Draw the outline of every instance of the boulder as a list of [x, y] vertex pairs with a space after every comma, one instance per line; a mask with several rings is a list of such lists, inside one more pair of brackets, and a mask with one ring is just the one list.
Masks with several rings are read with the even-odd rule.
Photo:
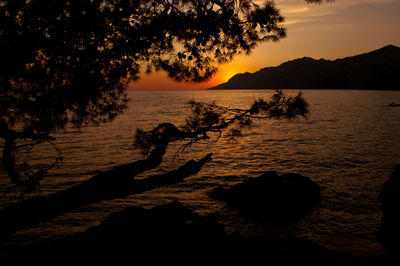
[[380, 194], [379, 198], [382, 204], [382, 209], [383, 213], [382, 224], [380, 229], [377, 235], [377, 239], [381, 244], [388, 255], [400, 263], [400, 217], [399, 213], [400, 205], [400, 164], [395, 167], [395, 170], [390, 177], [384, 184]]
[[112, 214], [99, 225], [91, 228], [84, 232], [73, 235], [65, 239], [18, 249], [15, 253], [0, 259], [4, 261], [6, 265], [22, 265], [28, 262], [32, 264], [39, 262], [44, 264], [55, 262], [69, 263], [73, 264], [87, 262], [91, 265], [109, 263], [113, 265], [123, 265], [127, 264], [140, 265], [161, 265], [169, 262], [180, 265], [191, 265], [204, 264], [211, 258], [225, 258], [223, 254], [227, 236], [222, 225], [210, 219], [202, 218], [176, 200], [174, 202], [149, 209], [133, 206]]
[[309, 178], [301, 175], [292, 173], [279, 175], [275, 172], [267, 172], [258, 177], [246, 180], [241, 183], [230, 188], [217, 188], [212, 191], [211, 195], [215, 198], [226, 201], [230, 205], [236, 208], [243, 214], [264, 220], [272, 224], [289, 224], [298, 222], [304, 215], [311, 213], [321, 200], [321, 191], [319, 186]]
[[210, 218], [199, 216], [177, 201], [149, 209], [145, 209], [141, 207], [130, 207], [109, 216], [100, 225], [90, 228], [85, 232], [76, 234], [62, 240], [56, 240], [49, 243], [19, 249], [12, 255], [0, 258], [2, 265], [46, 264], [84, 264], [93, 265], [100, 264], [123, 265], [163, 265], [167, 264], [180, 265], [325, 265], [343, 265], [342, 260], [350, 258], [344, 254], [325, 248], [304, 238], [290, 236], [283, 239], [278, 239], [269, 234], [246, 237], [237, 232], [228, 235], [220, 224]]

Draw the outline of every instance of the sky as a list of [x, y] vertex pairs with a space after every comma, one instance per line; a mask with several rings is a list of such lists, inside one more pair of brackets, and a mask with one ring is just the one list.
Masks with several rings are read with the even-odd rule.
[[261, 44], [249, 55], [239, 55], [232, 62], [220, 66], [216, 75], [210, 81], [199, 83], [179, 83], [169, 79], [164, 71], [150, 75], [142, 74], [141, 79], [131, 85], [129, 89], [148, 90], [176, 89], [180, 90], [189, 89], [205, 89], [227, 81], [234, 75], [238, 73], [253, 72], [265, 67], [276, 66], [286, 61], [306, 56], [317, 59], [322, 58], [331, 60], [359, 54], [375, 50], [390, 44], [400, 46], [400, 0], [337, 0], [333, 3], [315, 4], [306, 4], [304, 0], [275, 0], [276, 7], [280, 9], [281, 13], [286, 19], [285, 25], [287, 29], [288, 36], [276, 43], [268, 42]]

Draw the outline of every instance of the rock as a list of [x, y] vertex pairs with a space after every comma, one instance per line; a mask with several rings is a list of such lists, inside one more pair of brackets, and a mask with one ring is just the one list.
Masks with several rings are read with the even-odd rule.
[[264, 220], [272, 224], [288, 224], [298, 222], [303, 216], [312, 212], [314, 208], [318, 205], [321, 199], [321, 192], [319, 186], [314, 182], [308, 178], [298, 174], [283, 174], [279, 176], [276, 172], [267, 172], [258, 177], [246, 180], [243, 182], [228, 189], [220, 188], [215, 189], [211, 194], [214, 197], [225, 201], [232, 206], [238, 209], [243, 214]]
[[205, 263], [205, 258], [216, 257], [215, 252], [222, 252], [219, 247], [223, 247], [226, 235], [222, 226], [216, 222], [200, 217], [175, 200], [172, 203], [148, 209], [136, 206], [127, 208], [119, 212], [112, 214], [98, 226], [93, 227], [82, 233], [76, 234], [61, 241], [57, 241], [20, 252], [16, 257], [23, 260], [29, 257], [29, 262], [36, 261], [61, 261], [66, 262], [87, 261], [99, 263], [111, 260], [113, 265], [125, 265], [127, 261], [135, 265], [160, 265], [168, 261], [180, 265], [187, 264], [196, 257], [196, 262]]
[[400, 164], [395, 167], [395, 170], [390, 177], [384, 184], [381, 192], [379, 198], [382, 204], [383, 215], [381, 228], [378, 232], [377, 237], [378, 242], [380, 242], [384, 249], [392, 259], [400, 262], [400, 218], [399, 214], [400, 202]]
[[328, 249], [305, 238], [299, 238], [294, 236], [290, 236], [283, 238], [276, 238], [270, 235], [260, 235], [256, 236], [239, 238], [236, 242], [237, 249], [232, 252], [235, 256], [235, 261], [234, 265], [317, 265], [343, 265], [344, 260], [352, 257], [346, 254], [336, 251]]
[[22, 265], [22, 263], [43, 264], [51, 263], [56, 264], [78, 264], [87, 263], [91, 265], [108, 263], [112, 265], [163, 265], [168, 264], [181, 265], [341, 265], [342, 258], [348, 258], [340, 253], [325, 248], [306, 239], [292, 236], [284, 239], [278, 239], [271, 235], [265, 235], [246, 237], [237, 232], [228, 235], [220, 224], [213, 220], [199, 216], [175, 200], [174, 202], [150, 209], [138, 207], [130, 207], [119, 212], [112, 214], [99, 225], [65, 239], [45, 244], [19, 250], [12, 256], [0, 257], [3, 265]]

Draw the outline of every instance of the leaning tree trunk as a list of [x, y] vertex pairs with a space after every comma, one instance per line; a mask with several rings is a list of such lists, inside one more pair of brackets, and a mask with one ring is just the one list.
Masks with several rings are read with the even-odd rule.
[[133, 177], [143, 172], [157, 167], [161, 162], [169, 141], [165, 141], [156, 147], [147, 159], [115, 167], [109, 171], [103, 172], [76, 186], [49, 196], [25, 200], [0, 211], [0, 239], [20, 230], [26, 228], [33, 226], [41, 222], [46, 221], [54, 217], [89, 204], [113, 199], [147, 191], [162, 186], [172, 184], [181, 181], [185, 178], [198, 172], [206, 162], [211, 161], [211, 154], [209, 154], [197, 162], [191, 160], [177, 170], [169, 172], [165, 174], [152, 176], [142, 180], [134, 180]]

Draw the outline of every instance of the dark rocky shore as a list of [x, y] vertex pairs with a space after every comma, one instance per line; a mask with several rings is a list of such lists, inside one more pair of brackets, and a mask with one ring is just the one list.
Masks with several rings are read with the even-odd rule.
[[[381, 197], [384, 204], [384, 215], [383, 228], [380, 232], [380, 240], [390, 256], [385, 256], [360, 258], [340, 252], [328, 249], [307, 239], [294, 236], [277, 237], [271, 234], [247, 237], [237, 232], [228, 235], [221, 224], [211, 217], [201, 217], [177, 201], [150, 209], [133, 206], [111, 215], [98, 226], [90, 228], [84, 232], [56, 241], [29, 247], [22, 247], [1, 258], [1, 265], [14, 265], [44, 263], [60, 264], [89, 262], [90, 264], [101, 263], [144, 265], [150, 265], [171, 263], [181, 265], [290, 265], [395, 265], [398, 247], [392, 236], [393, 224], [389, 223], [390, 214], [388, 202], [394, 187], [393, 182], [398, 182], [399, 166], [396, 171], [385, 185]], [[216, 189], [212, 195], [226, 201], [244, 214], [274, 222], [295, 222], [311, 212], [321, 199], [319, 187], [308, 178], [293, 174], [278, 175], [272, 172], [268, 172], [257, 178], [242, 183], [229, 189]], [[398, 238], [398, 229], [395, 233]], [[271, 220], [271, 216], [277, 216]]]
[[390, 177], [384, 184], [381, 192], [379, 197], [382, 204], [383, 216], [381, 229], [378, 232], [377, 239], [382, 245], [385, 250], [388, 254], [390, 258], [394, 263], [394, 265], [400, 265], [400, 218], [399, 214], [400, 194], [400, 165], [395, 166], [395, 170]]
[[234, 264], [253, 265], [261, 264], [280, 265], [337, 265], [341, 259], [350, 259], [340, 253], [326, 249], [306, 239], [291, 237], [283, 239], [276, 239], [270, 235], [247, 238], [237, 233], [228, 235], [220, 224], [210, 219], [200, 217], [179, 202], [175, 201], [169, 204], [146, 210], [140, 207], [131, 207], [110, 216], [97, 227], [90, 228], [86, 232], [71, 236], [66, 239], [33, 247], [22, 248], [5, 258], [6, 264], [39, 263], [64, 262], [71, 263], [87, 261], [99, 263], [106, 261], [119, 264], [127, 261], [137, 265], [152, 265], [164, 263], [170, 263], [182, 265], [193, 265], [214, 263], [222, 265]]
[[297, 222], [304, 216], [311, 213], [321, 200], [321, 192], [318, 185], [307, 177], [297, 174], [292, 173], [279, 175], [275, 172], [270, 171], [263, 174], [257, 178], [249, 179], [233, 187], [227, 189], [221, 188], [214, 189], [211, 196], [217, 199], [223, 200], [239, 210], [242, 214], [266, 221], [271, 224], [292, 224]]

